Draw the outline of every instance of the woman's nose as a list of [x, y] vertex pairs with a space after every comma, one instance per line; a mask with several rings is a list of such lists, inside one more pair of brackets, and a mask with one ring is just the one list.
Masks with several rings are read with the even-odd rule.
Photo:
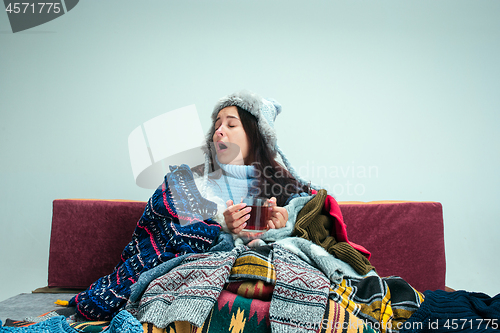
[[222, 137], [224, 136], [223, 125], [222, 125], [218, 127], [215, 132], [217, 135]]

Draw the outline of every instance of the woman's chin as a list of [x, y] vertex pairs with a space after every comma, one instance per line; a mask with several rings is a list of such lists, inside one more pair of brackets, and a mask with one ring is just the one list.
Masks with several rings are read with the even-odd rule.
[[242, 157], [242, 156], [229, 153], [231, 152], [218, 152], [217, 155], [218, 161], [223, 164], [243, 165], [244, 165], [244, 161]]

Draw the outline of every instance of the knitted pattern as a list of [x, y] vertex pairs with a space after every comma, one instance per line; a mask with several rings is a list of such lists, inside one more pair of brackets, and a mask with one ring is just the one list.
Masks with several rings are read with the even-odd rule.
[[23, 327], [5, 327], [1, 326], [2, 322], [0, 320], [0, 332], [3, 333], [75, 333], [79, 332], [70, 327], [66, 320], [65, 316], [56, 316], [58, 317], [53, 317], [45, 321], [40, 322], [29, 326]]
[[[218, 204], [220, 213], [227, 208], [226, 203], [230, 198], [235, 203], [241, 202], [241, 199], [256, 194], [258, 182], [256, 178], [255, 166], [223, 164], [219, 162], [216, 155], [215, 160], [220, 168], [209, 176], [205, 194], [204, 195], [205, 198]], [[196, 178], [195, 180], [200, 188], [203, 183], [203, 178]]]
[[370, 324], [370, 326], [380, 332], [387, 333], [395, 332], [420, 306], [423, 301], [423, 296], [400, 277], [386, 277], [370, 276], [362, 279], [352, 278], [345, 279], [339, 284], [333, 284], [330, 288], [330, 298], [355, 316]]
[[329, 236], [333, 227], [331, 217], [328, 213], [323, 213], [323, 209], [327, 195], [326, 190], [320, 190], [302, 209], [298, 214], [293, 235], [310, 240], [319, 245], [341, 260], [349, 264], [359, 273], [364, 275], [374, 269], [368, 259], [346, 242], [337, 242], [334, 236]]
[[227, 290], [223, 290], [215, 305], [212, 308], [208, 317], [201, 327], [196, 327], [188, 322], [174, 322], [170, 324], [165, 328], [159, 328], [151, 323], [143, 323], [143, 328], [146, 333], [192, 333], [196, 332], [201, 333], [253, 333], [257, 332], [262, 333], [271, 333], [269, 318], [269, 301], [262, 301], [257, 299], [253, 299], [238, 295]]
[[237, 258], [231, 269], [231, 274], [229, 278], [229, 282], [240, 281], [257, 281], [259, 280], [269, 284], [276, 284], [276, 276], [275, 269], [272, 263], [273, 259], [273, 251], [271, 245], [266, 245], [255, 248], [252, 248], [245, 251]]
[[329, 279], [333, 283], [340, 283], [343, 278], [351, 277], [356, 278], [362, 278], [368, 276], [378, 276], [376, 272], [372, 269], [367, 275], [361, 275], [354, 270], [349, 264], [328, 253], [325, 249], [306, 239], [298, 237], [289, 237], [282, 240], [276, 242], [276, 243], [300, 257], [301, 259], [322, 271]]
[[290, 332], [303, 332], [316, 331], [319, 329], [325, 310], [328, 297], [330, 282], [322, 272], [306, 263], [294, 254], [282, 248], [282, 247], [274, 243], [273, 250], [273, 262], [276, 272], [276, 284], [273, 293], [270, 308], [270, 318], [272, 331], [281, 333]]
[[[239, 246], [228, 252], [217, 252], [192, 255], [185, 259], [181, 264], [164, 275], [151, 282], [141, 299], [135, 303], [128, 302], [126, 309], [136, 316], [141, 322], [148, 322], [159, 328], [164, 328], [176, 321], [186, 321], [198, 327], [204, 324], [221, 293], [225, 284], [229, 281], [232, 268], [240, 257], [244, 262], [248, 259], [250, 253], [257, 253], [245, 246]], [[276, 267], [276, 282], [272, 295], [269, 311], [269, 316], [273, 332], [303, 332], [314, 331], [318, 329], [324, 314], [329, 292], [330, 282], [320, 271], [306, 263], [294, 254], [276, 245], [272, 245], [268, 256], [260, 254], [260, 259], [272, 260], [272, 266]]]
[[205, 252], [212, 246], [222, 227], [210, 218], [216, 214], [216, 204], [204, 199], [198, 191], [194, 182], [192, 173], [186, 164], [179, 167], [171, 167], [171, 172], [166, 175], [163, 183], [155, 192], [148, 202], [144, 212], [137, 224], [130, 243], [126, 246], [121, 256], [121, 261], [112, 273], [97, 280], [87, 290], [76, 295], [70, 302], [70, 306], [76, 306], [77, 314], [82, 317], [89, 320], [110, 320], [114, 314], [126, 304], [131, 292], [130, 288], [132, 284], [136, 282], [141, 274], [160, 264], [180, 255], [188, 253], [198, 253]]
[[[56, 317], [53, 317], [45, 321], [26, 327], [1, 327], [2, 322], [0, 320], [0, 333], [80, 333], [81, 331], [71, 327], [64, 316], [60, 316]], [[142, 325], [127, 311], [120, 311], [113, 319], [109, 325], [102, 333], [142, 333], [143, 331]]]
[[448, 292], [441, 290], [434, 291], [425, 291], [425, 299], [420, 308], [411, 316], [409, 320], [402, 325], [401, 333], [434, 332], [438, 333], [441, 332], [499, 332], [500, 324], [500, 293], [493, 298], [483, 293], [477, 293], [464, 291]]
[[203, 324], [220, 294], [228, 278], [232, 265], [240, 253], [247, 249], [245, 246], [239, 246], [228, 252], [217, 252], [193, 255], [185, 259], [183, 263], [161, 277], [151, 282], [140, 301], [134, 304], [130, 303], [126, 307], [142, 322], [149, 322], [160, 328], [164, 328], [174, 321], [187, 321], [199, 327]]
[[[137, 282], [131, 286], [131, 294], [129, 298], [129, 302], [137, 302], [152, 281], [168, 272], [180, 264], [189, 256], [193, 255], [195, 254], [190, 253], [188, 254], [180, 255], [161, 264], [141, 274]], [[234, 244], [232, 236], [222, 231], [217, 239], [217, 243], [207, 252], [226, 251], [230, 251], [234, 248]]]

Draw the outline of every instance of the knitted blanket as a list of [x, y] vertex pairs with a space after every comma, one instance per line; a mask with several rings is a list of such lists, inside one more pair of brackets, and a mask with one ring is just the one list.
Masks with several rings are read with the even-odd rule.
[[368, 274], [362, 275], [355, 271], [349, 264], [330, 254], [323, 248], [309, 240], [298, 237], [289, 237], [282, 240], [275, 242], [284, 248], [294, 253], [308, 263], [317, 268], [321, 271], [329, 278], [331, 282], [337, 284], [341, 282], [343, 278], [363, 278], [369, 276], [379, 276], [373, 269]]
[[252, 333], [257, 332], [262, 333], [271, 332], [269, 320], [269, 301], [265, 301], [247, 298], [226, 290], [223, 290], [201, 327], [196, 327], [188, 322], [174, 322], [163, 328], [159, 328], [151, 323], [143, 323], [144, 332], [151, 333], [191, 333], [195, 332], [212, 333], [230, 332], [239, 333]]
[[171, 172], [166, 175], [162, 184], [149, 200], [142, 216], [138, 222], [131, 240], [122, 253], [120, 262], [112, 273], [97, 280], [87, 290], [76, 295], [70, 302], [70, 306], [76, 306], [78, 315], [89, 320], [108, 320], [126, 304], [131, 292], [131, 285], [137, 281], [141, 274], [175, 257], [189, 253], [199, 253], [206, 252], [213, 245], [221, 230], [221, 226], [211, 219], [217, 212], [216, 204], [203, 198], [196, 187], [192, 173], [186, 164], [179, 167], [171, 167]]
[[368, 324], [372, 328], [379, 332], [386, 332], [388, 333], [398, 331], [401, 326], [420, 306], [424, 299], [423, 295], [417, 291], [405, 281], [399, 277], [386, 277], [370, 276], [362, 279], [352, 278], [345, 279], [339, 284], [333, 284], [330, 289], [330, 299], [339, 304], [348, 311]]
[[[237, 259], [242, 256], [248, 258], [249, 247], [239, 246], [228, 252], [214, 252], [189, 256], [178, 266], [165, 275], [161, 276], [150, 283], [139, 302], [127, 304], [126, 309], [133, 313], [141, 322], [148, 322], [159, 328], [164, 328], [176, 321], [187, 321], [198, 327], [204, 324], [210, 312], [220, 295], [223, 287], [230, 279], [231, 269]], [[329, 292], [330, 281], [317, 269], [311, 266], [292, 253], [274, 243], [269, 253], [272, 260], [272, 267], [276, 268], [276, 280], [269, 307], [269, 321], [273, 332], [304, 332], [317, 331], [320, 326], [325, 310]], [[262, 277], [259, 272], [256, 276], [260, 280]]]
[[239, 254], [245, 250], [246, 246], [239, 246], [228, 252], [218, 252], [193, 255], [187, 258], [178, 266], [166, 274], [156, 279], [150, 284], [139, 302], [127, 304], [126, 309], [132, 313], [142, 322], [152, 323], [159, 328], [163, 328], [175, 321], [187, 321], [197, 326], [201, 326], [218, 298], [229, 275], [232, 266]]
[[324, 190], [319, 190], [316, 194], [302, 209], [297, 216], [297, 220], [295, 224], [293, 235], [312, 241], [322, 247], [330, 253], [335, 255], [336, 257], [349, 264], [359, 273], [363, 275], [374, 269], [367, 258], [357, 250], [347, 241], [338, 241], [335, 237], [331, 235], [334, 227], [331, 214], [323, 210], [328, 193]]
[[[190, 256], [195, 254], [192, 253], [182, 255], [178, 255], [174, 258], [167, 261], [141, 274], [137, 282], [131, 286], [131, 293], [129, 299], [132, 303], [138, 301], [149, 284], [151, 282], [155, 279], [167, 273], [182, 262], [185, 259]], [[207, 251], [211, 252], [224, 251], [231, 251], [234, 247], [234, 242], [232, 236], [224, 232], [221, 232], [218, 237], [214, 246]]]
[[[257, 299], [250, 299], [224, 289], [221, 294], [206, 320], [201, 327], [196, 327], [188, 322], [175, 322], [170, 324], [165, 328], [159, 328], [151, 323], [143, 323], [144, 332], [151, 333], [191, 333], [195, 332], [212, 333], [231, 332], [236, 333], [266, 333], [271, 332], [271, 328], [269, 320], [269, 312], [270, 302]], [[376, 331], [372, 329], [363, 321], [350, 313], [340, 305], [330, 300], [327, 303], [324, 316], [319, 327], [318, 333], [375, 333]]]
[[268, 245], [259, 247], [246, 250], [237, 258], [231, 269], [231, 273], [229, 277], [229, 282], [238, 281], [259, 280], [269, 284], [276, 284], [276, 274], [273, 262], [273, 255], [272, 246]]
[[[44, 321], [25, 327], [2, 327], [2, 323], [0, 320], [0, 332], [5, 333], [82, 333], [79, 329], [70, 326], [65, 317], [61, 315], [62, 316], [53, 317]], [[143, 329], [139, 321], [136, 320], [131, 314], [126, 311], [120, 311], [109, 324], [101, 333], [142, 333]]]
[[319, 327], [325, 311], [330, 283], [329, 279], [320, 271], [307, 263], [294, 254], [276, 244], [273, 247], [273, 262], [276, 272], [276, 283], [271, 302], [270, 311], [270, 318], [272, 331], [277, 333], [294, 332], [302, 332], [317, 331]]
[[408, 321], [401, 325], [402, 330], [400, 332], [404, 333], [437, 332], [435, 333], [446, 332], [499, 332], [500, 326], [500, 294], [491, 297], [483, 293], [471, 292], [464, 291], [448, 292], [441, 290], [424, 292], [425, 300], [420, 308], [412, 315]]

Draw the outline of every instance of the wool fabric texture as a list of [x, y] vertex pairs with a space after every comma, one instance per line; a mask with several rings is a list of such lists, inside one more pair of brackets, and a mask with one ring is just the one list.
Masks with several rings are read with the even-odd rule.
[[309, 240], [321, 246], [330, 253], [335, 255], [336, 257], [352, 266], [360, 275], [365, 275], [375, 268], [371, 264], [368, 259], [346, 242], [339, 242], [331, 235], [334, 222], [329, 214], [323, 211], [323, 209], [327, 195], [326, 190], [321, 190], [316, 193], [315, 197], [308, 202], [297, 215], [297, 220], [295, 223], [295, 228], [292, 235], [300, 237]]
[[[258, 181], [256, 178], [256, 174], [255, 167], [246, 165], [234, 165], [221, 163], [216, 156], [215, 160], [220, 169], [210, 176], [208, 180], [207, 189], [205, 197], [211, 201], [215, 202], [219, 205], [219, 210], [226, 208], [226, 201], [231, 200], [235, 203], [241, 202], [241, 199], [250, 196], [256, 195]], [[201, 186], [200, 178], [196, 178], [196, 184]]]
[[239, 255], [231, 269], [231, 273], [229, 277], [229, 282], [252, 281], [261, 281], [267, 284], [274, 285], [276, 282], [276, 273], [273, 263], [273, 249], [272, 245], [267, 245], [254, 248], [250, 248]]
[[[211, 310], [220, 296], [223, 286], [231, 280], [232, 268], [237, 260], [242, 256], [245, 261], [249, 251], [256, 253], [245, 246], [239, 246], [228, 252], [217, 252], [192, 255], [184, 260], [182, 264], [150, 283], [139, 302], [127, 304], [126, 309], [132, 313], [142, 322], [152, 323], [155, 327], [164, 328], [176, 321], [187, 321], [196, 326], [200, 327], [207, 319]], [[270, 267], [276, 267], [276, 279], [269, 310], [269, 316], [273, 332], [309, 332], [316, 331], [319, 326], [324, 314], [328, 298], [330, 282], [321, 271], [306, 263], [294, 254], [273, 243], [268, 249], [268, 255], [260, 256], [261, 261], [271, 260]]]
[[[71, 327], [64, 316], [59, 316], [25, 327], [1, 327], [2, 323], [0, 320], [0, 333], [76, 333], [80, 333], [81, 331]], [[120, 311], [112, 320], [107, 328], [100, 333], [142, 333], [143, 329], [141, 323], [136, 319], [127, 311]]]
[[361, 279], [355, 278], [344, 278], [340, 284], [332, 284], [330, 288], [330, 293], [329, 298], [339, 304], [348, 311], [357, 317], [368, 323], [379, 332], [388, 333], [396, 332], [402, 323], [409, 319], [421, 305], [423, 301], [423, 295], [417, 291], [402, 278], [393, 276], [389, 277], [369, 276]]
[[53, 317], [45, 321], [40, 322], [29, 326], [23, 327], [7, 327], [1, 326], [2, 322], [0, 320], [0, 332], [3, 333], [77, 333], [78, 331], [74, 329], [69, 325], [64, 316], [56, 316], [58, 317]]
[[187, 164], [179, 167], [171, 167], [171, 172], [166, 175], [163, 183], [155, 192], [148, 202], [144, 212], [137, 224], [130, 243], [126, 246], [121, 256], [121, 261], [112, 273], [97, 280], [85, 291], [78, 294], [70, 300], [70, 306], [76, 306], [77, 315], [89, 320], [110, 320], [116, 312], [125, 305], [131, 293], [131, 285], [138, 281], [141, 274], [171, 259], [184, 254], [205, 252], [211, 248], [220, 233], [221, 227], [218, 223], [211, 219], [217, 212], [216, 204], [203, 198], [197, 189], [191, 172]]
[[343, 278], [361, 278], [369, 276], [378, 276], [376, 272], [372, 270], [365, 275], [361, 275], [352, 268], [352, 266], [345, 262], [328, 253], [325, 249], [309, 240], [298, 237], [289, 237], [278, 241], [276, 243], [298, 256], [303, 260], [322, 271], [329, 279], [333, 283], [340, 283]]
[[[152, 281], [167, 273], [174, 268], [179, 265], [188, 257], [195, 254], [191, 253], [177, 256], [141, 274], [137, 282], [131, 286], [131, 294], [129, 298], [129, 302], [137, 302]], [[209, 249], [208, 252], [225, 251], [231, 251], [234, 247], [233, 237], [229, 234], [222, 231], [217, 240], [216, 245]]]
[[288, 215], [288, 219], [285, 226], [283, 228], [275, 229], [270, 229], [259, 238], [265, 242], [272, 242], [287, 238], [291, 236], [294, 229], [297, 215], [304, 206], [313, 196], [308, 195], [304, 192], [291, 197], [284, 208], [287, 210]]
[[187, 321], [198, 327], [202, 325], [220, 294], [227, 280], [232, 266], [239, 254], [245, 250], [246, 246], [239, 246], [228, 252], [218, 252], [193, 255], [185, 259], [183, 263], [166, 274], [151, 282], [138, 304], [128, 304], [127, 309], [133, 313], [141, 322], [149, 322], [160, 328], [164, 328], [176, 321]]
[[316, 332], [319, 328], [325, 312], [328, 297], [330, 282], [328, 278], [320, 271], [302, 260], [294, 254], [274, 243], [273, 248], [273, 262], [276, 272], [276, 284], [273, 293], [269, 313], [272, 331], [281, 333], [302, 332]]
[[425, 300], [417, 311], [402, 326], [401, 333], [439, 332], [497, 332], [500, 327], [500, 294], [492, 297], [482, 293], [462, 291], [448, 292], [441, 290], [431, 291], [429, 290], [424, 292]]

